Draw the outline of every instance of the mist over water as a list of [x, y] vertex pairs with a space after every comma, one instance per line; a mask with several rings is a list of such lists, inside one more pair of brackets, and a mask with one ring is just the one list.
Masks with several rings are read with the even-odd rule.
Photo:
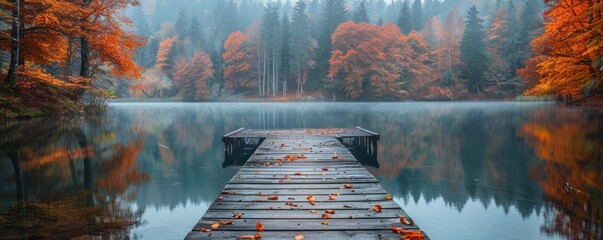
[[[382, 185], [426, 233], [432, 239], [597, 239], [602, 237], [603, 190], [601, 186], [603, 166], [603, 114], [569, 108], [547, 103], [484, 102], [470, 103], [409, 102], [405, 103], [114, 103], [108, 117], [97, 119], [50, 119], [2, 123], [0, 143], [0, 211], [8, 210], [19, 198], [45, 206], [63, 206], [77, 213], [71, 199], [98, 199], [87, 203], [112, 216], [134, 220], [137, 224], [119, 233], [141, 239], [181, 239], [190, 231], [225, 185], [239, 169], [235, 166], [223, 167], [224, 149], [221, 136], [240, 127], [265, 129], [350, 127], [359, 126], [381, 134], [377, 154], [379, 167], [366, 166]], [[16, 161], [9, 156], [15, 152], [20, 153]]]

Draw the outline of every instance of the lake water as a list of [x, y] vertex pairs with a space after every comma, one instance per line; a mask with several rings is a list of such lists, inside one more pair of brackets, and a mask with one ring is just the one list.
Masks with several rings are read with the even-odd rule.
[[[64, 238], [81, 235], [82, 231], [92, 234], [108, 233], [115, 238], [129, 237], [137, 239], [181, 239], [190, 231], [238, 168], [224, 163], [224, 148], [220, 136], [241, 127], [269, 129], [294, 128], [363, 127], [381, 134], [377, 153], [379, 166], [366, 166], [382, 185], [426, 233], [432, 239], [603, 239], [603, 114], [544, 103], [431, 103], [409, 102], [403, 103], [117, 103], [105, 118], [49, 119], [0, 123], [0, 238], [58, 236]], [[26, 204], [15, 205], [16, 200], [27, 200]], [[133, 221], [133, 227], [119, 227]], [[62, 229], [61, 235], [57, 235], [56, 229]]]

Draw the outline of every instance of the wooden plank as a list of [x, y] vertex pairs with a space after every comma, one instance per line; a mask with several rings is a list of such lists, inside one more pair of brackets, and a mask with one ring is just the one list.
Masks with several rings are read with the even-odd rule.
[[331, 189], [340, 190], [344, 189], [357, 190], [371, 188], [382, 188], [378, 183], [359, 183], [357, 184], [352, 184], [352, 188], [345, 188], [343, 184], [227, 184], [224, 189], [226, 190], [247, 189], [307, 189], [311, 194], [311, 190], [318, 189]]
[[[269, 211], [261, 210], [244, 210], [246, 211], [241, 211], [242, 219], [317, 219], [321, 218], [323, 211], [316, 211], [315, 213], [305, 210], [273, 210]], [[330, 214], [331, 219], [349, 219], [351, 215], [355, 219], [391, 218], [408, 217], [408, 215], [401, 209], [393, 209], [379, 213], [372, 211], [354, 209], [350, 210], [346, 209], [344, 210], [337, 210], [335, 214]], [[225, 219], [230, 220], [236, 211], [228, 210], [217, 210], [213, 209], [207, 211], [203, 217], [207, 219]]]
[[309, 194], [319, 195], [320, 194], [331, 194], [335, 193], [346, 194], [361, 194], [359, 195], [368, 194], [386, 194], [385, 190], [379, 187], [373, 187], [375, 188], [353, 189], [314, 189], [310, 192], [306, 189], [248, 189], [224, 190], [223, 193], [233, 195], [258, 195], [260, 192], [264, 194], [275, 195], [303, 195], [307, 196]]
[[318, 201], [313, 205], [308, 202], [298, 202], [294, 207], [287, 205], [283, 202], [279, 202], [267, 200], [268, 201], [254, 202], [214, 202], [209, 208], [213, 210], [250, 210], [254, 209], [259, 210], [286, 209], [312, 210], [331, 209], [337, 210], [354, 209], [363, 209], [367, 211], [372, 208], [377, 204], [381, 205], [382, 209], [400, 209], [399, 205], [393, 201], [368, 201], [346, 202]]
[[227, 138], [236, 134], [244, 130], [246, 128], [240, 128], [236, 130], [229, 133], [228, 133], [222, 137], [222, 139]]
[[[334, 194], [332, 193], [328, 194], [314, 194], [316, 201], [323, 202], [331, 201], [332, 202], [362, 201], [378, 201], [386, 199], [387, 194], [339, 194], [335, 193], [333, 196], [334, 200], [330, 200], [329, 195]], [[252, 195], [235, 195], [223, 194], [225, 195], [220, 195], [221, 199], [215, 201], [222, 202], [246, 202], [262, 200], [263, 201], [267, 201], [267, 196], [258, 196], [258, 194]], [[295, 195], [278, 195], [279, 199], [275, 201], [271, 200], [271, 202], [307, 202], [306, 197], [308, 195]]]
[[[278, 240], [285, 239], [293, 239], [298, 233], [308, 240], [317, 239], [331, 240], [352, 239], [375, 240], [399, 240], [401, 235], [393, 232], [390, 230], [352, 230], [330, 231], [306, 231], [299, 229], [300, 230], [288, 231], [266, 231], [262, 233], [262, 240], [270, 240], [274, 239]], [[186, 239], [237, 239], [241, 236], [248, 235], [254, 236], [258, 231], [227, 231], [215, 230], [210, 233], [205, 233], [196, 231], [194, 232], [190, 232]]]
[[[261, 220], [253, 219], [226, 219], [229, 221], [233, 221], [233, 223], [228, 225], [223, 225], [218, 228], [222, 231], [232, 230], [237, 231], [251, 231], [256, 230], [256, 223], [262, 223], [264, 226], [264, 231], [293, 231], [301, 229], [323, 230], [327, 230], [331, 231], [336, 230], [391, 230], [392, 225], [406, 229], [417, 229], [416, 225], [410, 226], [401, 224], [398, 218], [355, 219], [323, 219], [319, 216], [315, 219], [296, 219], [295, 222], [289, 221], [266, 219]], [[198, 230], [202, 228], [211, 229], [211, 225], [219, 222], [219, 221], [225, 219], [201, 219], [193, 229]], [[328, 221], [328, 224], [322, 224], [323, 221]]]
[[293, 184], [297, 185], [304, 184], [332, 184], [337, 183], [335, 184], [353, 183], [351, 184], [358, 183], [376, 183], [378, 182], [375, 178], [346, 179], [335, 179], [331, 178], [315, 179], [285, 179], [281, 178], [273, 179], [262, 179], [240, 178], [235, 178], [230, 181], [229, 184]]

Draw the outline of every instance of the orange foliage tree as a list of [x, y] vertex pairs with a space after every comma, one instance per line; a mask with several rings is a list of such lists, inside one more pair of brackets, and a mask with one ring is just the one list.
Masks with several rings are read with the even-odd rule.
[[172, 37], [168, 38], [161, 41], [157, 54], [157, 61], [156, 66], [166, 75], [172, 77], [173, 71], [175, 67], [176, 59], [176, 51], [175, 46], [177, 39], [176, 35]]
[[251, 46], [251, 42], [247, 41], [247, 37], [243, 32], [238, 31], [230, 34], [224, 44], [225, 51], [222, 56], [225, 64], [224, 73], [225, 82], [224, 85], [227, 89], [238, 88], [250, 88], [254, 87], [254, 81], [255, 74], [252, 70], [252, 63], [255, 61], [256, 57]]
[[177, 63], [173, 78], [175, 86], [180, 89], [179, 95], [186, 100], [205, 100], [209, 98], [210, 91], [208, 85], [208, 81], [214, 74], [213, 64], [210, 58], [210, 56], [201, 50], [199, 49], [191, 59], [181, 58]]
[[533, 80], [533, 75], [537, 74], [540, 78], [526, 93], [530, 95], [551, 96], [566, 96], [581, 97], [600, 90], [602, 85], [603, 67], [603, 19], [601, 14], [603, 3], [599, 0], [592, 1], [580, 0], [576, 1], [564, 0], [545, 0], [550, 7], [545, 13], [545, 22], [544, 33], [532, 41], [532, 47], [537, 56], [529, 60], [529, 65], [525, 68], [518, 71], [521, 77]]
[[398, 98], [405, 95], [406, 91], [402, 89], [403, 84], [409, 91], [417, 91], [432, 70], [424, 63], [428, 58], [428, 51], [425, 43], [417, 33], [405, 37], [394, 24], [387, 24], [383, 26], [378, 26], [362, 23], [347, 22], [339, 25], [332, 37], [333, 50], [330, 60], [329, 80], [342, 82], [345, 87], [346, 96], [353, 100], [363, 97], [368, 98]]
[[[130, 20], [125, 16], [125, 8], [130, 5], [139, 5], [137, 0], [128, 0], [103, 1], [95, 0], [89, 1], [75, 0], [30, 0], [21, 2], [21, 8], [19, 33], [20, 39], [19, 68], [18, 75], [22, 77], [17, 85], [37, 86], [37, 81], [52, 85], [62, 81], [70, 82], [83, 87], [82, 83], [89, 83], [91, 79], [84, 80], [73, 76], [71, 71], [63, 71], [63, 77], [56, 74], [47, 74], [41, 79], [39, 74], [29, 74], [43, 72], [45, 67], [52, 65], [68, 69], [75, 61], [71, 61], [78, 58], [82, 61], [82, 54], [77, 55], [75, 50], [83, 47], [75, 39], [82, 37], [86, 37], [90, 54], [87, 62], [91, 63], [89, 76], [94, 78], [94, 73], [107, 72], [115, 76], [129, 78], [140, 77], [139, 67], [131, 60], [136, 48], [144, 44], [143, 39], [124, 30], [130, 24]], [[0, 36], [0, 51], [7, 51], [10, 47], [10, 37]], [[1, 9], [12, 9], [14, 3], [7, 1], [0, 1]], [[57, 86], [65, 88], [64, 84]]]

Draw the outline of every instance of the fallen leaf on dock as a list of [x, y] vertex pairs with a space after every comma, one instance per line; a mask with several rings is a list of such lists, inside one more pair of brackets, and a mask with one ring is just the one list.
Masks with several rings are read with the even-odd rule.
[[324, 219], [330, 219], [331, 218], [329, 214], [325, 213], [323, 213], [321, 217]]
[[221, 200], [225, 199], [221, 196], [217, 198], [217, 200]]
[[310, 210], [311, 213], [316, 213], [318, 211], [314, 210]]
[[304, 236], [300, 234], [297, 234], [294, 238], [294, 240], [304, 240]]
[[214, 229], [218, 229], [220, 226], [220, 224], [218, 223], [213, 223], [215, 224], [211, 224], [211, 228]]
[[409, 219], [404, 217], [400, 217], [400, 222], [406, 225], [413, 225], [413, 221]]
[[385, 200], [389, 201], [393, 199], [392, 198], [390, 195], [387, 195], [385, 198]]
[[277, 196], [268, 196], [268, 200], [277, 200], [280, 198]]
[[336, 211], [332, 210], [327, 209], [326, 211], [325, 209], [325, 213], [331, 214], [335, 214], [335, 212]]
[[323, 171], [328, 171], [330, 169], [326, 168], [322, 168]]
[[315, 201], [316, 201], [315, 197], [311, 194], [309, 195], [308, 195], [307, 199], [311, 205], [315, 205]]
[[255, 236], [251, 235], [244, 235], [242, 236], [241, 236], [237, 239], [256, 239]]
[[219, 222], [223, 225], [232, 225], [233, 223], [233, 221], [229, 221], [223, 220]]
[[242, 216], [238, 213], [234, 213], [233, 216], [234, 219], [240, 219], [241, 217]]
[[329, 195], [329, 200], [335, 200], [335, 197], [333, 195]]
[[256, 222], [256, 228], [259, 232], [263, 232], [264, 230], [264, 226], [263, 224], [258, 222], [257, 224]]
[[377, 204], [375, 205], [370, 209], [369, 210], [377, 212], [381, 212], [382, 207], [380, 206], [382, 205]]
[[302, 175], [301, 172], [295, 172], [295, 175], [299, 176]]
[[351, 188], [354, 186], [350, 183], [346, 183], [342, 186], [344, 186], [344, 188]]
[[261, 239], [262, 237], [262, 233], [257, 233], [254, 235], [254, 239]]
[[209, 229], [203, 228], [202, 227], [200, 231], [203, 232], [211, 232], [211, 230]]
[[328, 221], [324, 221], [320, 223], [323, 225], [327, 225], [330, 223]]

